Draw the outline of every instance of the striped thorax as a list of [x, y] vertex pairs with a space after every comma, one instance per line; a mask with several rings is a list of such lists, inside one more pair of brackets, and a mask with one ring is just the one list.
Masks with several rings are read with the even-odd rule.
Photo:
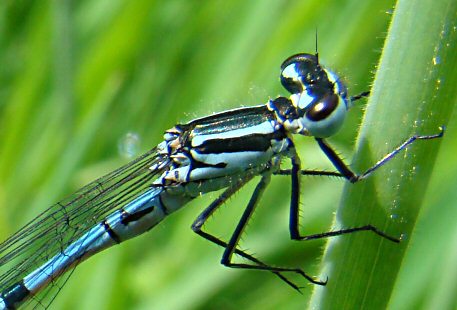
[[209, 186], [219, 178], [236, 178], [252, 169], [263, 170], [272, 166], [276, 157], [286, 156], [293, 144], [291, 138], [291, 134], [297, 134], [322, 138], [330, 136], [337, 132], [343, 123], [348, 106], [345, 87], [333, 73], [325, 69], [319, 64], [317, 55], [305, 54], [297, 54], [287, 59], [281, 66], [281, 83], [292, 94], [290, 98], [278, 97], [264, 105], [236, 109], [194, 120], [186, 124], [178, 125], [167, 131], [160, 149], [172, 161], [167, 170], [154, 184], [164, 186], [176, 186], [195, 182], [199, 183], [198, 191], [190, 194], [194, 196], [225, 187], [228, 180], [220, 181], [221, 186]]

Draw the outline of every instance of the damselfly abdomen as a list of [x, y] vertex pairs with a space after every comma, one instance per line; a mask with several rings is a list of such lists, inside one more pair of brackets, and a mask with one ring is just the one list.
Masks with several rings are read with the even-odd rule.
[[[66, 199], [52, 206], [0, 245], [0, 266], [7, 266], [0, 275], [0, 309], [12, 309], [24, 305], [48, 307], [61, 287], [57, 281], [64, 282], [78, 264], [100, 251], [148, 231], [168, 215], [200, 195], [223, 189], [222, 194], [201, 213], [191, 227], [198, 235], [224, 248], [222, 263], [229, 267], [270, 271], [298, 291], [298, 286], [287, 278], [287, 273], [295, 273], [316, 284], [325, 285], [325, 281], [313, 278], [298, 268], [272, 267], [238, 248], [240, 237], [272, 175], [290, 175], [292, 187], [290, 195], [290, 236], [296, 240], [309, 240], [359, 231], [371, 231], [394, 242], [399, 241], [370, 225], [303, 237], [298, 231], [300, 175], [332, 175], [356, 182], [366, 177], [415, 140], [439, 138], [442, 134], [412, 137], [388, 154], [363, 174], [357, 175], [342, 161], [324, 139], [337, 133], [352, 102], [368, 95], [368, 92], [348, 98], [346, 89], [337, 76], [320, 65], [316, 54], [297, 54], [287, 59], [281, 66], [281, 83], [292, 94], [289, 98], [279, 97], [262, 105], [232, 110], [194, 120], [186, 124], [177, 125], [165, 133], [163, 142], [142, 156], [113, 172], [91, 183]], [[261, 177], [234, 232], [227, 242], [202, 230], [203, 225], [215, 210], [256, 175]], [[335, 167], [338, 172], [311, 171], [301, 170], [300, 159], [293, 142], [293, 135], [312, 136]], [[284, 157], [290, 159], [292, 169], [281, 169], [281, 161]], [[233, 253], [250, 262], [241, 264], [232, 262]]]

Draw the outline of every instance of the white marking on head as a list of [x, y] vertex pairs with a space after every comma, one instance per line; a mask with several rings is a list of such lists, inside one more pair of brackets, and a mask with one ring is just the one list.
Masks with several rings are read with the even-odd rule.
[[289, 65], [282, 71], [282, 75], [286, 78], [290, 78], [294, 80], [295, 81], [299, 81], [299, 76], [295, 66], [296, 66], [295, 63], [293, 63]]
[[308, 107], [313, 101], [314, 99], [312, 96], [308, 95], [307, 90], [303, 91], [303, 92], [291, 95], [290, 98], [294, 106], [298, 107], [300, 109], [304, 109]]
[[336, 93], [340, 93], [341, 89], [340, 88], [339, 77], [334, 73], [333, 72], [326, 69], [324, 69], [328, 77], [329, 81], [335, 85], [335, 91]]

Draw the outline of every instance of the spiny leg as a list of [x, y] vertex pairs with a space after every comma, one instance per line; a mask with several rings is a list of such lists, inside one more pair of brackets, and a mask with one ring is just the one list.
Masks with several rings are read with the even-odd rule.
[[[299, 174], [309, 176], [323, 176], [336, 177], [340, 177], [345, 178], [343, 177], [345, 176], [338, 172], [329, 171], [317, 170], [300, 170]], [[292, 173], [292, 169], [281, 169], [276, 171], [272, 174], [277, 175], [291, 175]]]
[[324, 139], [320, 138], [315, 138], [319, 145], [322, 150], [326, 155], [335, 167], [342, 175], [342, 176], [348, 180], [352, 183], [354, 183], [365, 178], [373, 172], [382, 166], [394, 157], [409, 145], [413, 143], [418, 140], [429, 140], [433, 139], [440, 138], [444, 135], [444, 127], [439, 127], [440, 131], [438, 134], [430, 135], [415, 135], [404, 141], [404, 142], [382, 158], [371, 167], [361, 174], [357, 174], [350, 169], [338, 155], [334, 150]]
[[[222, 247], [227, 248], [228, 244], [216, 237], [202, 230], [203, 226], [211, 215], [228, 199], [237, 191], [248, 182], [253, 178], [251, 177], [233, 185], [224, 192], [203, 211], [197, 218], [192, 225], [192, 230], [200, 236], [207, 240], [216, 244]], [[235, 248], [234, 253], [259, 265], [269, 267], [267, 265], [251, 255], [244, 252], [244, 251]], [[300, 288], [284, 276], [278, 271], [271, 271], [275, 274], [282, 280], [299, 292]]]
[[399, 242], [399, 240], [384, 233], [372, 225], [368, 225], [328, 232], [304, 236], [301, 236], [299, 229], [299, 219], [300, 181], [301, 170], [300, 169], [300, 159], [296, 153], [291, 158], [292, 165], [291, 174], [291, 191], [290, 210], [289, 229], [292, 240], [308, 240], [331, 237], [362, 231], [371, 231], [382, 237], [383, 237], [393, 242]]
[[253, 194], [248, 204], [227, 245], [222, 258], [221, 263], [226, 266], [232, 268], [264, 270], [274, 272], [292, 272], [300, 275], [312, 283], [320, 285], [325, 285], [327, 281], [322, 281], [316, 280], [307, 274], [302, 270], [298, 268], [292, 268], [274, 267], [263, 264], [256, 265], [241, 263], [233, 263], [232, 260], [233, 254], [238, 252], [236, 248], [243, 232], [256, 207], [259, 200], [270, 180], [271, 176], [271, 172], [266, 172], [262, 177], [258, 184], [257, 184]]
[[343, 177], [353, 183], [365, 178], [374, 171], [379, 168], [395, 156], [402, 150], [417, 140], [423, 140], [434, 139], [442, 137], [445, 129], [440, 127], [440, 133], [434, 135], [412, 136], [391, 152], [386, 155], [373, 166], [360, 175], [353, 172], [330, 146], [322, 138], [315, 138], [321, 148], [339, 172], [335, 172], [300, 170], [300, 161], [298, 156], [295, 152], [291, 157], [292, 165], [292, 169], [288, 170], [281, 170], [276, 174], [284, 175], [291, 174], [292, 184], [290, 211], [290, 230], [291, 238], [295, 240], [309, 240], [337, 236], [362, 231], [371, 231], [378, 235], [391, 241], [398, 243], [399, 239], [391, 237], [372, 225], [368, 225], [311, 235], [305, 236], [301, 236], [299, 232], [299, 179], [300, 175], [325, 175], [330, 176]]
[[[405, 141], [399, 146], [389, 153], [387, 154], [374, 165], [361, 174], [354, 173], [344, 162], [329, 144], [324, 139], [316, 138], [318, 144], [339, 172], [316, 170], [300, 170], [300, 175], [313, 176], [322, 176], [341, 177], [346, 179], [353, 183], [354, 183], [365, 178], [370, 174], [382, 166], [387, 162], [398, 154], [402, 150], [417, 140], [426, 140], [440, 138], [444, 135], [444, 127], [440, 127], [440, 133], [433, 135], [422, 135], [424, 136], [416, 135], [411, 137]], [[290, 175], [293, 173], [292, 169], [281, 169], [274, 172], [273, 175]]]
[[353, 96], [352, 96], [349, 98], [350, 102], [353, 102], [369, 96], [370, 95], [370, 91], [366, 91], [364, 92], [363, 92], [357, 95]]

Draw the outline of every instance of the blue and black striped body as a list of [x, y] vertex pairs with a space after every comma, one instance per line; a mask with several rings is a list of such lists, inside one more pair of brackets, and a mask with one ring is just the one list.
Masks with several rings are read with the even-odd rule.
[[[165, 133], [163, 142], [141, 157], [88, 185], [67, 199], [55, 205], [0, 245], [0, 266], [13, 265], [0, 276], [0, 309], [13, 309], [25, 304], [47, 306], [61, 288], [56, 284], [57, 292], [43, 293], [78, 264], [98, 252], [148, 231], [168, 215], [177, 210], [193, 199], [205, 193], [228, 188], [226, 196], [201, 215], [203, 220], [195, 222], [193, 228], [198, 234], [206, 218], [221, 203], [254, 176], [260, 175], [265, 185], [269, 175], [279, 170], [281, 158], [291, 158], [295, 168], [299, 169], [299, 161], [292, 139], [293, 134], [323, 138], [333, 135], [341, 126], [350, 103], [346, 98], [346, 89], [335, 75], [321, 67], [316, 55], [300, 54], [288, 58], [281, 67], [281, 82], [291, 94], [290, 98], [279, 97], [263, 105], [236, 109], [193, 120], [186, 124], [177, 125]], [[262, 266], [261, 262], [249, 255], [236, 249], [237, 238], [233, 238], [235, 250], [228, 254], [236, 253]], [[207, 239], [225, 247], [231, 245], [205, 235]], [[298, 176], [292, 185], [298, 187]], [[298, 197], [291, 200], [298, 205]], [[276, 273], [275, 269], [261, 267]], [[281, 278], [290, 284], [283, 276], [278, 273]], [[50, 295], [48, 299], [40, 296]], [[258, 194], [264, 189], [259, 187]]]
[[[279, 156], [287, 150], [290, 144], [286, 132], [276, 118], [275, 112], [271, 110], [269, 104], [260, 106], [237, 109], [225, 112], [208, 117], [197, 119], [185, 125], [177, 125], [166, 133], [166, 143], [170, 157], [176, 157], [170, 166], [170, 170], [163, 175], [164, 185], [177, 183], [182, 184], [190, 182], [207, 182], [222, 177], [231, 177], [246, 173], [249, 169], [263, 169], [275, 156]], [[274, 101], [282, 100], [286, 98], [278, 98]], [[201, 188], [207, 188], [204, 184]]]

